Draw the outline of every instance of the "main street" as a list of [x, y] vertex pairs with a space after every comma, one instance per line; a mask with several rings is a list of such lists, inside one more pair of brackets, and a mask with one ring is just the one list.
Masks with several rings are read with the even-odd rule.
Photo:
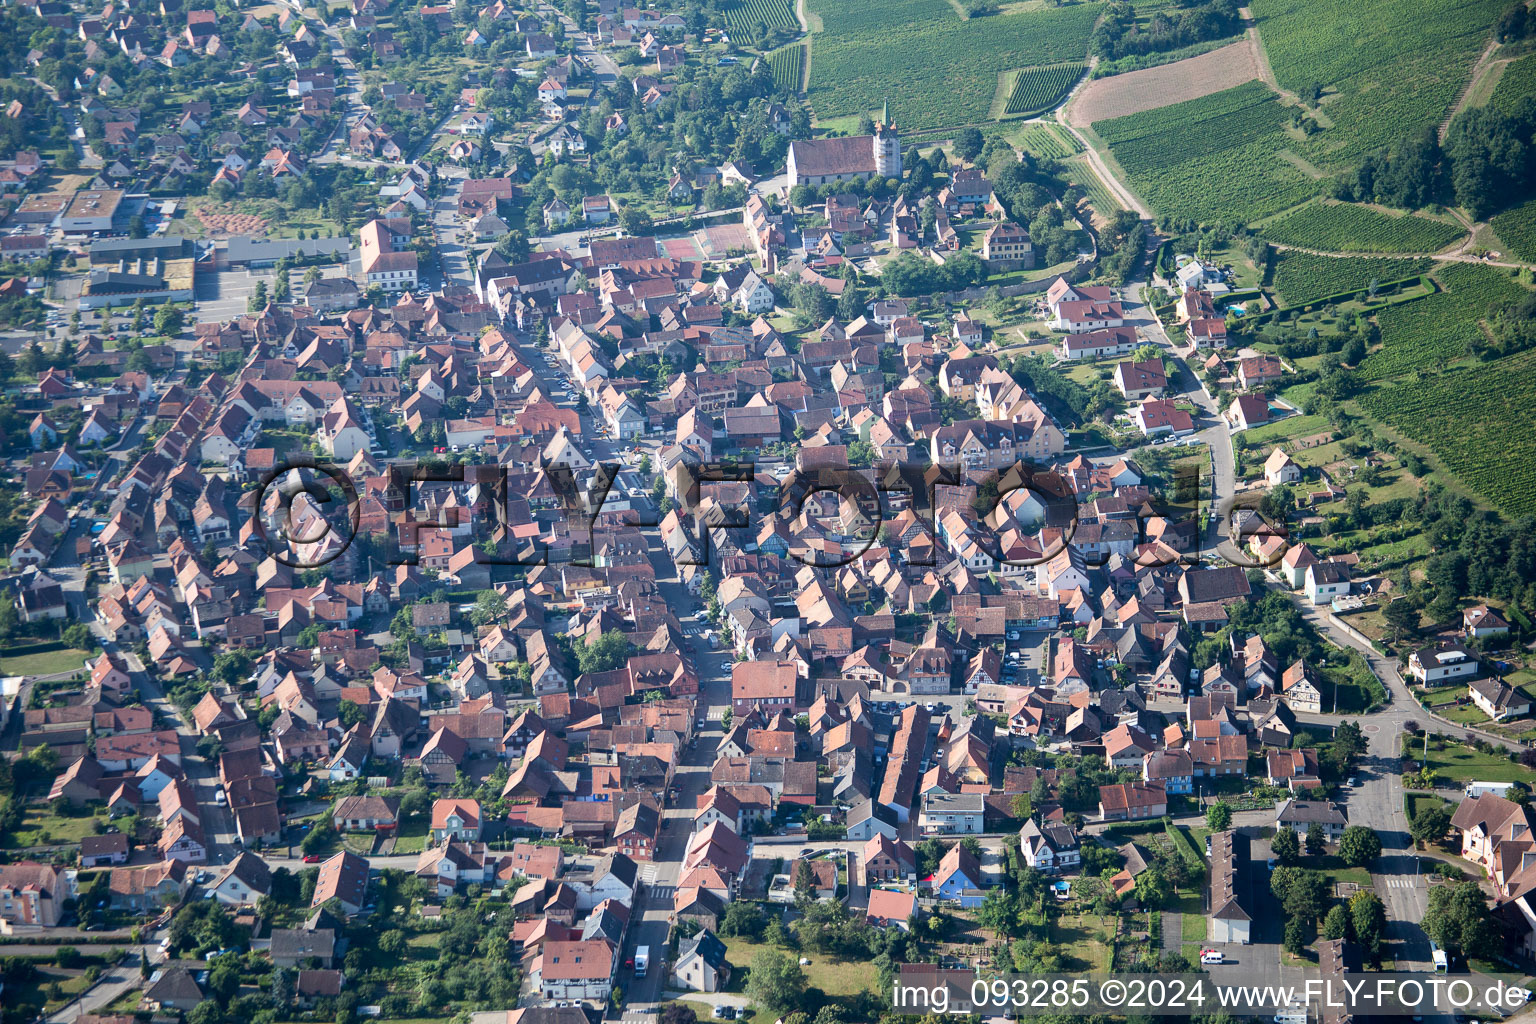
[[[1401, 737], [1409, 722], [1427, 723], [1428, 716], [1417, 704], [1394, 662], [1335, 623], [1327, 608], [1315, 608], [1266, 573], [1267, 586], [1288, 594], [1308, 623], [1335, 646], [1360, 653], [1389, 694], [1386, 708], [1367, 715], [1298, 715], [1301, 726], [1314, 725], [1330, 731], [1342, 720], [1360, 721], [1368, 746], [1357, 773], [1357, 785], [1345, 788], [1340, 798], [1350, 822], [1369, 825], [1381, 837], [1384, 853], [1371, 872], [1374, 889], [1385, 905], [1389, 923], [1387, 935], [1400, 970], [1430, 970], [1430, 943], [1420, 924], [1427, 910], [1427, 877], [1421, 874], [1406, 821], [1400, 768]], [[1186, 359], [1198, 352], [1175, 345], [1146, 299], [1149, 283], [1137, 280], [1121, 290], [1128, 325], [1134, 325], [1139, 334], [1154, 341], [1177, 366], [1170, 397], [1190, 402], [1196, 409], [1202, 451], [1210, 452], [1210, 509], [1214, 512], [1202, 551], [1236, 555], [1227, 530], [1238, 489], [1232, 435], [1213, 395], [1204, 387]], [[1458, 738], [1473, 738], [1469, 730], [1448, 725], [1441, 730]], [[1272, 812], [1264, 822], [1253, 822], [1243, 813], [1235, 817], [1237, 825], [1273, 824]]]

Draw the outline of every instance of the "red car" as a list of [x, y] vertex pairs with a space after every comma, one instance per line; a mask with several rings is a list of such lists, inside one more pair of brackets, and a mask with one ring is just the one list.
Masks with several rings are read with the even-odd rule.
[[316, 854], [311, 854], [303, 856], [303, 863], [320, 863], [323, 859], [320, 855]]

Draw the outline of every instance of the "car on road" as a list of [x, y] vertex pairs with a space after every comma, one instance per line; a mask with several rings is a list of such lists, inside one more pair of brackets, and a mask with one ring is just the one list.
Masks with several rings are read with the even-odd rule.
[[321, 862], [323, 859], [319, 854], [305, 854], [302, 859], [304, 863], [308, 864]]

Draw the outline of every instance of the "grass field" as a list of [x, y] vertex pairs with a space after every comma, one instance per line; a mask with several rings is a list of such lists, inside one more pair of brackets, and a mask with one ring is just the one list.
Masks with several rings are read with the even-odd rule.
[[1433, 274], [1445, 291], [1382, 309], [1378, 315], [1383, 347], [1371, 353], [1360, 366], [1361, 375], [1368, 380], [1383, 380], [1421, 368], [1438, 367], [1465, 355], [1469, 343], [1480, 343], [1484, 338], [1478, 320], [1486, 317], [1493, 308], [1519, 298], [1523, 291], [1503, 269], [1453, 262], [1439, 266]]
[[1485, 754], [1460, 744], [1430, 739], [1427, 765], [1438, 775], [1453, 782], [1483, 781], [1496, 782], [1522, 781], [1529, 785], [1536, 783], [1536, 773], [1498, 754]]
[[55, 813], [48, 807], [40, 805], [30, 805], [23, 811], [22, 826], [5, 836], [12, 847], [27, 847], [69, 843], [77, 843], [86, 836], [95, 834], [96, 819], [89, 814], [78, 816], [62, 816]]
[[1351, 204], [1326, 203], [1309, 205], [1264, 226], [1261, 232], [1268, 241], [1336, 252], [1385, 253], [1433, 253], [1445, 248], [1464, 236], [1465, 230], [1447, 223], [1410, 215], [1392, 216], [1370, 208]]
[[815, 35], [809, 97], [819, 119], [876, 112], [888, 100], [893, 121], [903, 130], [972, 124], [985, 122], [1001, 73], [1022, 67], [1085, 59], [1089, 35], [1101, 9], [1098, 3], [1084, 3], [962, 20], [947, 0], [841, 0], [808, 0], [809, 12], [819, 17], [824, 29]]
[[1427, 271], [1433, 262], [1428, 259], [1400, 259], [1361, 257], [1332, 257], [1288, 250], [1276, 254], [1275, 286], [1283, 306], [1302, 305], [1331, 295], [1367, 289], [1373, 280], [1382, 283], [1404, 279]]
[[[788, 952], [789, 956], [808, 956], [812, 964], [802, 967], [808, 985], [819, 988], [829, 996], [849, 996], [871, 988], [876, 978], [867, 962], [839, 960], [823, 954]], [[732, 991], [743, 991], [753, 958], [761, 951], [778, 949], [771, 945], [740, 937], [723, 940], [727, 948], [727, 959], [733, 968], [730, 986]]]
[[60, 650], [6, 657], [0, 657], [0, 675], [8, 676], [21, 675], [48, 675], [76, 671], [84, 671], [84, 660], [91, 656], [86, 652], [73, 649]]
[[1536, 200], [1532, 200], [1497, 215], [1491, 219], [1490, 224], [1504, 246], [1504, 256], [1528, 262], [1536, 261]]
[[1185, 102], [1092, 124], [1093, 129], [1110, 147], [1112, 153], [1129, 177], [1131, 186], [1158, 213], [1204, 221], [1257, 220], [1298, 204], [1316, 193], [1315, 182], [1278, 155], [1292, 143], [1284, 128], [1289, 114], [1262, 83], [1254, 82]]
[[1316, 83], [1325, 90], [1321, 109], [1330, 126], [1297, 145], [1298, 152], [1322, 167], [1349, 165], [1365, 153], [1439, 124], [1467, 81], [1495, 18], [1508, 6], [1505, 0], [1427, 0], [1409, 5], [1396, 0], [1362, 0], [1341, 4], [1330, 0], [1253, 0], [1250, 6], [1279, 86], [1300, 94]]
[[1464, 366], [1382, 387], [1362, 397], [1361, 404], [1369, 414], [1431, 450], [1457, 479], [1511, 516], [1536, 513], [1536, 352], [1526, 352], [1491, 363]]

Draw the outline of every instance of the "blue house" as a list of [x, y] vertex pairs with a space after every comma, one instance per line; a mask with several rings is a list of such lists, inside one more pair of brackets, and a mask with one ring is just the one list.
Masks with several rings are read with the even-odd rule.
[[1143, 759], [1143, 780], [1149, 782], [1162, 782], [1168, 794], [1191, 794], [1193, 789], [1193, 758], [1184, 748], [1149, 752]]
[[928, 883], [933, 898], [957, 901], [963, 908], [977, 908], [984, 902], [985, 894], [982, 890], [982, 875], [977, 859], [957, 842], [943, 858], [937, 871]]

